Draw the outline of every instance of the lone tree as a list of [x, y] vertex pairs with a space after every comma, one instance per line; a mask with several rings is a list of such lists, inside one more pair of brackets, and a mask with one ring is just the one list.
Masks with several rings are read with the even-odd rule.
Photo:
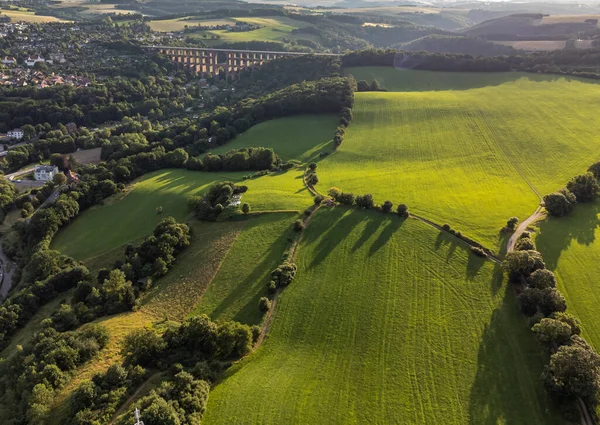
[[66, 184], [67, 180], [66, 176], [62, 172], [59, 172], [53, 177], [53, 181], [55, 184], [60, 186]]
[[310, 171], [314, 172], [317, 168], [317, 164], [313, 162], [314, 163], [310, 163], [308, 167], [310, 170]]
[[549, 215], [559, 217], [567, 215], [573, 208], [576, 202], [576, 196], [568, 190], [564, 189], [561, 191], [556, 192], [546, 195], [543, 199], [544, 205]]
[[250, 211], [251, 209], [249, 204], [248, 203], [244, 203], [242, 206], [242, 212], [247, 215]]
[[511, 217], [507, 222], [506, 228], [510, 231], [512, 231], [514, 232], [516, 228], [519, 221], [520, 220], [516, 217]]
[[399, 216], [404, 218], [408, 218], [409, 214], [407, 205], [405, 204], [399, 204], [397, 207], [396, 211]]
[[600, 191], [600, 188], [595, 177], [591, 172], [587, 172], [587, 173], [576, 176], [567, 184], [567, 189], [574, 194], [578, 202], [592, 202], [598, 195]]
[[382, 204], [381, 209], [383, 212], [387, 213], [391, 211], [393, 206], [392, 202], [388, 200], [387, 200]]

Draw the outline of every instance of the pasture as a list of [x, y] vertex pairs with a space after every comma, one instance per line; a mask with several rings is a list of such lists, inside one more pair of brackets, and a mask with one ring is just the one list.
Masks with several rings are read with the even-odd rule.
[[[527, 76], [515, 73], [502, 74], [493, 85], [494, 75], [470, 75], [474, 88], [432, 91], [356, 93], [354, 119], [338, 152], [323, 159], [319, 164], [319, 191], [333, 186], [359, 194], [371, 193], [379, 203], [389, 199], [395, 203], [404, 202], [414, 212], [442, 224], [446, 223], [493, 249], [498, 249], [502, 241], [498, 232], [510, 216], [525, 218], [537, 207], [539, 194], [543, 195], [564, 186], [572, 176], [584, 171], [600, 157], [600, 117], [593, 113], [593, 106], [600, 101], [600, 85], [589, 81], [551, 76]], [[436, 78], [435, 74], [416, 71], [398, 71], [396, 87], [421, 78], [426, 82]], [[491, 85], [479, 88], [486, 79]]]
[[[242, 197], [242, 202], [251, 204], [252, 211], [288, 210], [301, 211], [312, 204], [312, 197], [303, 185], [302, 178], [302, 170], [290, 170], [284, 173], [276, 173], [243, 181], [242, 176], [253, 172], [210, 173], [175, 169], [167, 169], [148, 174], [136, 182], [123, 194], [118, 194], [106, 201], [105, 205], [93, 207], [83, 213], [54, 237], [51, 247], [78, 260], [91, 260], [95, 257], [148, 235], [162, 218], [172, 216], [181, 222], [191, 215], [187, 200], [192, 196], [200, 195], [215, 182], [230, 180], [248, 186], [249, 190]], [[162, 206], [163, 212], [159, 215], [155, 210]]]
[[337, 126], [339, 117], [332, 115], [303, 115], [282, 118], [268, 121], [255, 126], [240, 135], [235, 139], [210, 151], [215, 154], [222, 154], [232, 149], [238, 149], [246, 147], [259, 147], [272, 148], [284, 160], [296, 160], [306, 163], [317, 158], [322, 151], [332, 151], [332, 137]]
[[267, 295], [266, 285], [270, 279], [270, 272], [280, 264], [283, 252], [289, 244], [288, 238], [292, 236], [292, 225], [298, 217], [298, 213], [288, 212], [263, 214], [249, 220], [231, 248], [217, 274], [205, 294], [190, 315], [206, 314], [213, 320], [233, 320], [248, 324], [260, 324], [263, 316], [259, 310], [258, 305], [260, 297]]
[[600, 323], [597, 319], [600, 315], [600, 288], [597, 284], [600, 280], [600, 271], [597, 266], [600, 255], [600, 221], [598, 217], [600, 213], [600, 203], [596, 202], [592, 204], [578, 204], [569, 216], [558, 218], [549, 218], [537, 224], [537, 232], [535, 236], [536, 247], [542, 253], [547, 267], [556, 273], [559, 288], [567, 301], [568, 311], [580, 319], [582, 323], [583, 335], [596, 349], [600, 351]]
[[218, 424], [342, 423], [485, 424], [507, 423], [553, 424], [539, 382], [542, 360], [531, 334], [519, 317], [512, 294], [506, 290], [500, 269], [493, 264], [470, 254], [452, 238], [416, 220], [339, 208], [319, 211], [305, 233], [296, 259], [299, 269], [295, 281], [280, 294], [267, 338], [257, 351], [233, 367], [211, 392], [203, 423]]

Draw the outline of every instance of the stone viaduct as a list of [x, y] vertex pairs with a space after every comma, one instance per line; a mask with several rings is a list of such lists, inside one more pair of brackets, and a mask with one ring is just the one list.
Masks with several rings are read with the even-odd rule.
[[[261, 66], [265, 63], [278, 58], [293, 56], [301, 56], [315, 53], [289, 52], [265, 51], [239, 50], [211, 48], [174, 47], [168, 46], [143, 46], [150, 51], [157, 51], [169, 57], [175, 62], [186, 68], [191, 69], [199, 73], [210, 73], [214, 75], [224, 73], [225, 76], [230, 75], [236, 76], [241, 70], [248, 69], [252, 69]], [[326, 56], [339, 56], [335, 54], [323, 53], [318, 53], [315, 55]]]

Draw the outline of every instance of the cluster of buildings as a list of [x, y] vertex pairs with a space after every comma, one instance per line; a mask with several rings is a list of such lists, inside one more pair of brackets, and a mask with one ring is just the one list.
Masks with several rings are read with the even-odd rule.
[[72, 75], [62, 75], [53, 73], [47, 74], [41, 71], [18, 67], [5, 70], [0, 70], [0, 86], [29, 87], [45, 88], [58, 85], [70, 85], [77, 88], [86, 87], [90, 84], [89, 78]]

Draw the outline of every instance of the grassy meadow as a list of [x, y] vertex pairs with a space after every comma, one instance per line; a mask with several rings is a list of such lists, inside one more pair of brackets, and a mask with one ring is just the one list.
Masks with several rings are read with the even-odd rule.
[[272, 148], [284, 160], [296, 160], [306, 163], [317, 158], [320, 152], [332, 150], [332, 138], [340, 117], [333, 115], [301, 115], [271, 120], [252, 127], [233, 140], [210, 151], [215, 154], [223, 154], [230, 150], [248, 147], [259, 147]]
[[[323, 159], [318, 165], [319, 189], [323, 191], [332, 186], [357, 193], [372, 193], [378, 202], [389, 199], [395, 203], [404, 202], [414, 212], [440, 223], [447, 223], [493, 249], [499, 249], [498, 231], [510, 216], [525, 218], [536, 208], [538, 201], [537, 193], [542, 195], [562, 187], [574, 175], [583, 171], [600, 157], [600, 118], [592, 109], [600, 100], [600, 85], [586, 81], [552, 76], [530, 77], [515, 73], [502, 75], [493, 85], [494, 75], [472, 74], [474, 89], [402, 92], [375, 92], [357, 93], [355, 98], [354, 119], [338, 152]], [[431, 73], [416, 71], [403, 71], [396, 74], [399, 78], [428, 80]], [[487, 79], [489, 86], [479, 87]]]
[[[303, 168], [246, 180], [242, 177], [253, 172], [234, 172], [212, 173], [170, 169], [147, 174], [133, 184], [127, 192], [110, 199], [102, 206], [92, 208], [84, 212], [72, 223], [56, 235], [51, 247], [79, 260], [89, 259], [148, 235], [163, 217], [171, 216], [183, 221], [190, 213], [187, 204], [189, 197], [200, 194], [217, 181], [232, 180], [248, 186], [249, 190], [242, 196], [242, 202], [250, 204], [253, 211], [290, 210], [301, 211], [312, 204], [312, 196], [302, 183]], [[228, 144], [214, 149], [211, 153], [220, 154], [232, 149], [261, 146], [273, 148], [285, 160], [293, 159], [305, 163], [317, 158], [320, 151], [331, 150], [331, 138], [337, 124], [337, 118], [330, 115], [318, 116], [307, 115], [270, 121], [257, 125]], [[164, 207], [162, 214], [158, 215], [155, 209], [160, 206]]]
[[395, 216], [338, 208], [319, 212], [307, 229], [296, 260], [299, 268], [296, 279], [279, 297], [267, 339], [257, 351], [233, 367], [222, 381], [211, 392], [203, 424], [353, 423], [476, 424], [553, 424], [539, 382], [542, 360], [531, 334], [519, 317], [513, 297], [502, 281], [500, 269], [493, 264], [470, 254], [453, 239], [416, 220], [403, 220]]
[[233, 32], [225, 30], [208, 30], [190, 34], [190, 37], [201, 38], [210, 37], [217, 34], [220, 38], [217, 42], [270, 41], [278, 41], [285, 37], [290, 38], [292, 30], [309, 26], [312, 24], [306, 22], [285, 17], [244, 17], [242, 18], [230, 18], [214, 20], [182, 18], [166, 20], [155, 20], [148, 23], [153, 30], [162, 32], [181, 31], [187, 26], [190, 27], [201, 25], [228, 25], [235, 26], [237, 21], [258, 25], [260, 28], [251, 31], [239, 32]]
[[266, 285], [269, 280], [270, 272], [280, 264], [283, 252], [289, 244], [288, 238], [292, 236], [292, 225], [298, 217], [298, 213], [270, 213], [255, 217], [248, 221], [243, 231], [236, 240], [207, 291], [190, 315], [206, 314], [210, 316], [212, 320], [233, 320], [248, 324], [259, 324], [262, 320], [262, 315], [258, 308], [259, 298], [267, 295]]
[[[186, 203], [190, 196], [197, 195], [217, 181], [227, 180], [226, 176], [213, 173], [194, 172], [185, 170], [161, 170], [144, 176], [125, 194], [120, 194], [109, 200], [102, 206], [94, 207], [84, 212], [68, 226], [60, 231], [52, 241], [52, 247], [78, 260], [83, 260], [98, 255], [149, 234], [163, 217], [172, 216], [179, 220], [185, 219], [190, 213]], [[161, 215], [157, 214], [155, 209], [160, 206], [164, 207]]]
[[536, 247], [543, 255], [547, 267], [555, 272], [558, 280], [558, 287], [567, 300], [568, 311], [578, 317], [582, 323], [583, 335], [596, 349], [600, 351], [600, 323], [598, 319], [600, 315], [600, 271], [597, 266], [600, 255], [600, 221], [598, 217], [600, 213], [600, 202], [590, 204], [578, 204], [569, 216], [560, 218], [548, 218], [538, 224], [535, 239]]

